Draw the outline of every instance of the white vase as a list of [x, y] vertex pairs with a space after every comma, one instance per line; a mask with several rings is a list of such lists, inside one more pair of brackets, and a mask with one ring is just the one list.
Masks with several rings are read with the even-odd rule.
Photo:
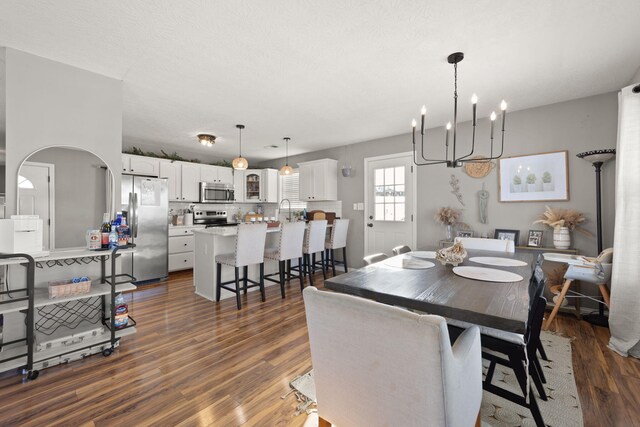
[[567, 227], [562, 227], [554, 229], [553, 239], [555, 248], [560, 249], [569, 249], [571, 242], [571, 238], [569, 230]]

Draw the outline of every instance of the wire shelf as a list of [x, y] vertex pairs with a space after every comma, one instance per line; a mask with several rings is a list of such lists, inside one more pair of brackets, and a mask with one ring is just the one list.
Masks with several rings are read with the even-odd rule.
[[63, 326], [69, 329], [75, 329], [81, 324], [85, 322], [96, 324], [100, 322], [102, 318], [102, 296], [96, 296], [62, 303], [47, 305], [36, 309], [39, 318], [35, 323], [35, 330], [45, 335], [51, 335], [58, 329]]

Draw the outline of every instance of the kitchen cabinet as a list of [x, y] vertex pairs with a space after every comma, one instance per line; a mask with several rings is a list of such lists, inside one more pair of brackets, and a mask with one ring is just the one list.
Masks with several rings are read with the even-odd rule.
[[168, 267], [169, 272], [189, 269], [193, 268], [194, 262], [194, 229], [199, 228], [204, 228], [204, 226], [194, 226], [192, 227], [177, 227], [169, 229], [169, 244]]
[[200, 179], [203, 182], [215, 183], [230, 184], [234, 183], [233, 169], [228, 167], [215, 166], [211, 165], [201, 165], [200, 174], [201, 172]]
[[148, 176], [158, 177], [159, 173], [160, 159], [151, 157], [122, 154], [122, 172], [128, 174]]
[[244, 188], [245, 170], [235, 170], [233, 174], [234, 195], [236, 203], [244, 203], [245, 201]]
[[160, 160], [159, 170], [160, 178], [167, 178], [168, 186], [168, 197], [169, 201], [182, 201], [182, 175], [181, 177], [182, 169], [180, 162], [174, 162], [166, 160]]
[[261, 170], [246, 170], [244, 173], [244, 202], [277, 203], [278, 195], [278, 171], [274, 169], [263, 169]]
[[201, 165], [196, 163], [180, 162], [165, 160], [161, 160], [159, 167], [159, 174], [161, 178], [167, 178], [168, 182], [168, 191], [169, 201], [199, 202], [199, 196], [200, 170]]
[[303, 162], [298, 164], [299, 170], [299, 183], [300, 199], [303, 201], [333, 201], [337, 200], [337, 160], [329, 159], [315, 160], [317, 161]]

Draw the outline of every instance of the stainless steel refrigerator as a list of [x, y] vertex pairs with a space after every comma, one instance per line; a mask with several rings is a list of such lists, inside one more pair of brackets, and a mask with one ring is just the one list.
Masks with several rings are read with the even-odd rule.
[[168, 274], [168, 187], [166, 178], [156, 178], [127, 175], [122, 175], [122, 191], [121, 196], [122, 202], [121, 211], [127, 211], [129, 224], [133, 242], [137, 245], [133, 254], [123, 256], [122, 267], [124, 272], [132, 271], [132, 275], [136, 278], [136, 283], [151, 281], [166, 278]]

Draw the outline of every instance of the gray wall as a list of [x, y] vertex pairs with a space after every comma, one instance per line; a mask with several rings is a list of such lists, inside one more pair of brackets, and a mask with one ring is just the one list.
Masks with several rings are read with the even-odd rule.
[[[617, 130], [617, 93], [608, 93], [601, 95], [510, 113], [507, 119], [507, 134], [504, 157], [561, 150], [569, 150], [570, 201], [547, 203], [552, 206], [577, 209], [585, 213], [588, 219], [585, 227], [595, 234], [595, 169], [586, 162], [575, 157], [577, 153], [592, 149], [616, 147]], [[496, 169], [483, 179], [475, 179], [468, 176], [460, 169], [450, 169], [440, 165], [417, 167], [418, 192], [417, 197], [418, 247], [434, 246], [444, 235], [444, 231], [432, 218], [437, 208], [443, 206], [462, 207], [450, 192], [449, 181], [451, 173], [459, 178], [461, 190], [466, 206], [463, 210], [463, 220], [469, 224], [476, 233], [488, 232], [492, 236], [494, 228], [520, 229], [522, 243], [529, 229], [541, 229], [531, 224], [545, 208], [545, 202], [498, 203], [498, 182]], [[349, 232], [348, 255], [352, 264], [361, 266], [364, 253], [364, 212], [353, 210], [353, 202], [364, 202], [364, 189], [363, 168], [364, 158], [411, 151], [411, 135], [406, 134], [350, 145], [347, 150], [343, 147], [299, 155], [291, 158], [290, 163], [326, 158], [338, 159], [340, 167], [347, 159], [355, 170], [353, 177], [345, 178], [338, 174], [338, 198], [343, 201], [343, 216], [352, 220]], [[603, 173], [603, 205], [604, 247], [612, 246], [613, 238], [615, 162], [605, 166]], [[478, 222], [477, 194], [483, 182], [490, 193], [488, 223], [483, 225]], [[595, 238], [573, 233], [574, 244], [582, 253], [592, 255], [596, 252]], [[477, 154], [486, 153], [487, 120], [483, 119], [479, 126], [477, 140], [480, 145]], [[428, 130], [429, 143], [440, 148], [444, 135], [443, 127]], [[470, 137], [469, 122], [459, 125], [459, 141], [468, 141]], [[261, 163], [262, 167], [279, 167], [283, 163], [281, 159]], [[545, 243], [552, 245], [552, 232], [545, 229]], [[469, 148], [459, 148], [463, 152]]]
[[629, 84], [640, 83], [640, 67], [636, 72], [635, 74], [629, 82]]
[[99, 228], [106, 208], [106, 170], [102, 168], [105, 164], [94, 155], [86, 151], [67, 149], [58, 147], [43, 150], [29, 157], [29, 161], [55, 164], [55, 248], [77, 247], [86, 245], [85, 236], [86, 230]]
[[[21, 163], [32, 153], [42, 148], [59, 145], [81, 148], [95, 153], [114, 171], [119, 171], [121, 166], [122, 130], [122, 82], [77, 68], [12, 49], [6, 48], [5, 68], [6, 72], [6, 138], [7, 142], [6, 173], [7, 214], [15, 213], [16, 205], [17, 174]], [[115, 200], [119, 200], [120, 186], [120, 175], [115, 173]]]

